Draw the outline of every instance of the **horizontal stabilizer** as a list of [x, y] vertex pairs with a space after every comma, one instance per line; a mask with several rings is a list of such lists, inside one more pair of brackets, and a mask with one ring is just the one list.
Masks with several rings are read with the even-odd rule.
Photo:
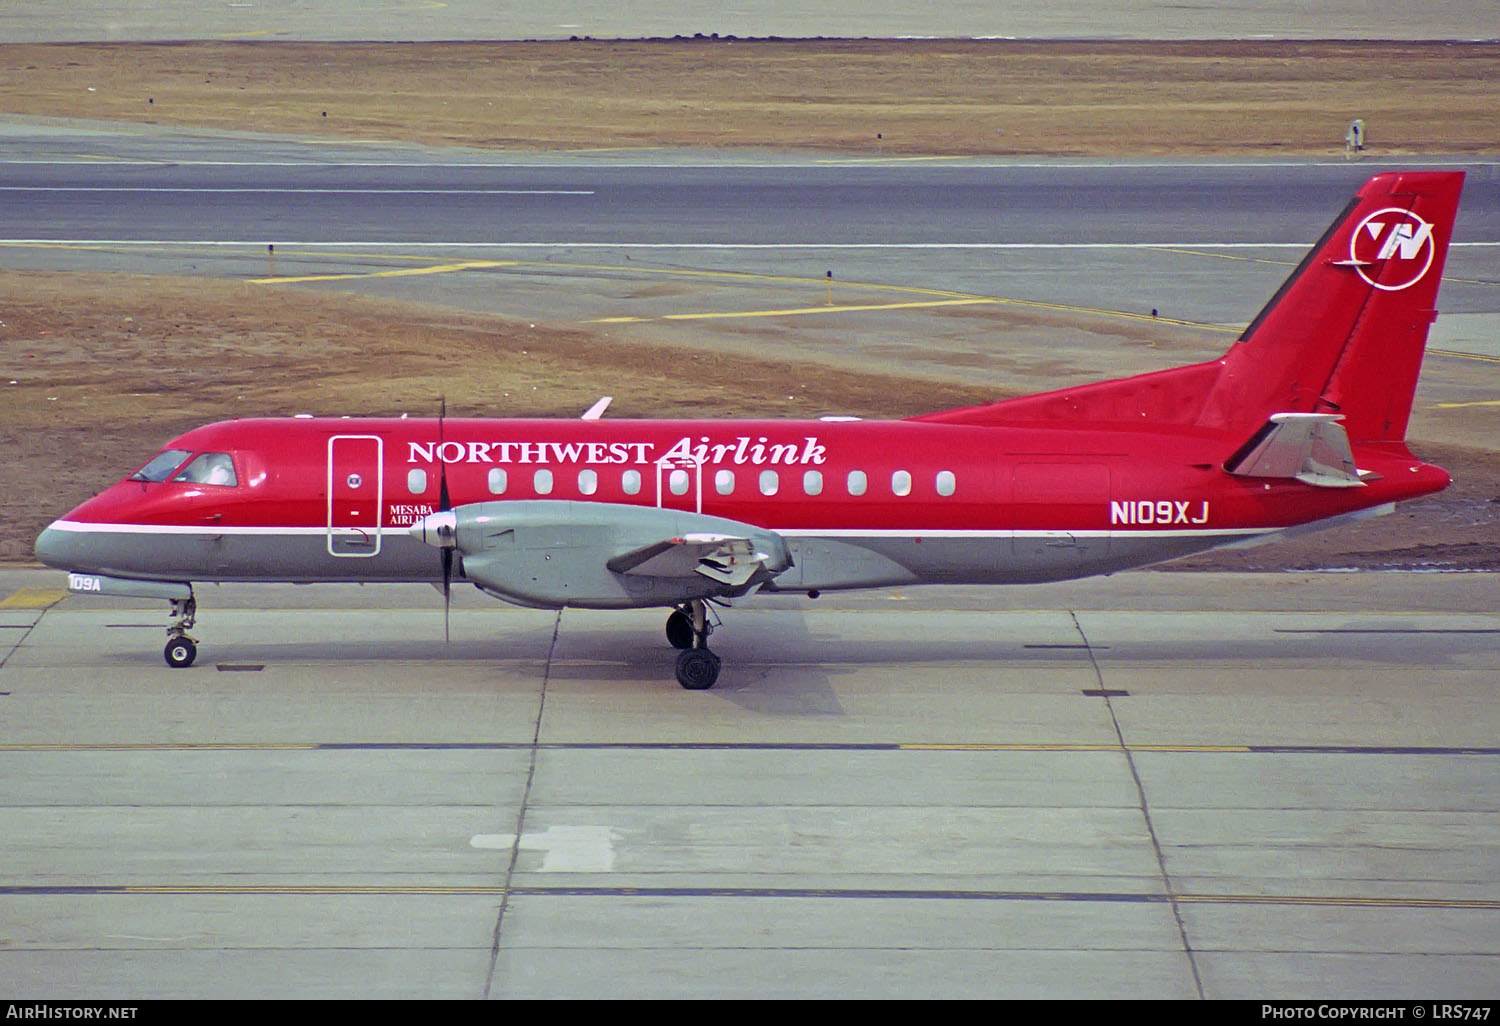
[[696, 533], [654, 543], [628, 552], [609, 560], [606, 565], [612, 572], [653, 577], [684, 577], [695, 573], [736, 588], [745, 584], [772, 558], [767, 554], [757, 552], [748, 538], [708, 533]]
[[1321, 487], [1358, 487], [1364, 484], [1354, 461], [1348, 437], [1339, 415], [1322, 413], [1280, 413], [1272, 415], [1263, 428], [1225, 464], [1225, 471], [1239, 476], [1295, 479], [1304, 483]]

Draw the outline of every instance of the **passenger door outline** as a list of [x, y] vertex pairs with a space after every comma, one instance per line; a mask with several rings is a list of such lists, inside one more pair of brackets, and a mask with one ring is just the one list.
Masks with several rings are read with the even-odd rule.
[[337, 435], [329, 437], [327, 457], [327, 552], [336, 557], [370, 558], [380, 554], [382, 541], [383, 481], [383, 438], [373, 435]]

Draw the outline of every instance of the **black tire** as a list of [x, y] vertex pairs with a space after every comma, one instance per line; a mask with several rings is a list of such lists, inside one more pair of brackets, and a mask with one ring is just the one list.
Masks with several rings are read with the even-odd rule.
[[691, 620], [686, 614], [679, 610], [670, 614], [666, 623], [666, 637], [672, 647], [683, 650], [690, 649], [693, 644], [693, 633]]
[[196, 657], [196, 646], [193, 641], [185, 637], [170, 639], [164, 650], [164, 658], [168, 665], [175, 668], [184, 668], [192, 665]]
[[689, 690], [703, 690], [711, 688], [716, 682], [722, 661], [708, 649], [699, 648], [685, 650], [678, 656], [676, 670], [677, 679], [682, 687]]

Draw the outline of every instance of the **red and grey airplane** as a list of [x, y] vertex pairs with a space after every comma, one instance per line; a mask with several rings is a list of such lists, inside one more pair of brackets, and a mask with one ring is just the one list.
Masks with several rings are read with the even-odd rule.
[[35, 543], [41, 562], [66, 571], [73, 591], [161, 598], [173, 603], [165, 660], [186, 667], [195, 659], [193, 582], [413, 582], [468, 583], [499, 599], [537, 608], [664, 608], [683, 688], [709, 688], [721, 665], [709, 648], [710, 608], [757, 594], [950, 583], [991, 584], [1052, 581], [1108, 573], [1390, 511], [1394, 503], [1444, 489], [1449, 474], [1412, 456], [1404, 437], [1463, 181], [1462, 172], [1382, 173], [1370, 179], [1226, 355], [1210, 362], [902, 420], [723, 421], [608, 420], [599, 406], [578, 420], [288, 418], [227, 421], [199, 428], [172, 441], [134, 473], [48, 526]]

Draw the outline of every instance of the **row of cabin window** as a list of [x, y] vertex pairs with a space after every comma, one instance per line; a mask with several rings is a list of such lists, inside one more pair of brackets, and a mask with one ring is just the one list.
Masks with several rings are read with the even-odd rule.
[[[689, 493], [693, 475], [686, 469], [672, 469], [667, 476], [667, 490], [674, 495], [681, 496]], [[780, 472], [764, 468], [758, 475], [759, 491], [766, 496], [775, 496], [781, 489]], [[508, 471], [497, 466], [488, 472], [487, 484], [490, 494], [503, 496], [509, 485]], [[803, 493], [809, 496], [820, 496], [824, 489], [824, 474], [817, 470], [806, 470], [802, 476]], [[714, 475], [713, 485], [718, 494], [726, 496], [733, 494], [736, 484], [735, 471], [720, 468]], [[543, 468], [533, 472], [533, 488], [536, 495], [550, 495], [554, 488], [554, 471]], [[864, 496], [868, 490], [868, 479], [865, 471], [855, 470], [847, 474], [846, 487], [849, 496]], [[890, 483], [891, 494], [906, 497], [912, 491], [912, 476], [907, 470], [892, 472]], [[579, 494], [593, 496], [599, 487], [598, 473], [590, 468], [579, 471], [577, 481]], [[621, 488], [626, 495], [638, 495], [644, 486], [640, 470], [628, 469], [622, 473]], [[414, 495], [426, 494], [429, 474], [424, 469], [411, 469], [408, 474], [408, 490]], [[952, 496], [957, 488], [954, 472], [945, 470], [936, 473], [935, 488], [940, 496]]]

